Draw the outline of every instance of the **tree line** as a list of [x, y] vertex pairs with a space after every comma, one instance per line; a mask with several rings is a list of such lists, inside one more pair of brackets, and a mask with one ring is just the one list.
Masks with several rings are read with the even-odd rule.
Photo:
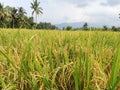
[[[27, 14], [26, 10], [22, 7], [17, 7], [19, 8], [8, 6], [4, 6], [4, 4], [0, 3], [0, 28], [22, 28], [33, 29], [37, 28], [35, 29], [57, 29], [57, 28], [56, 26], [51, 24], [52, 23], [45, 22], [41, 22], [37, 23], [38, 16], [39, 14], [43, 14], [42, 10], [43, 12], [43, 10], [40, 6], [39, 8], [40, 2], [36, 1], [38, 0], [33, 0], [33, 2], [31, 2], [31, 9], [34, 10], [30, 13], [32, 13], [30, 17], [27, 16]], [[36, 20], [34, 20], [33, 16], [34, 16], [35, 13]]]
[[[0, 28], [19, 28], [34, 29], [50, 29], [54, 30], [55, 29], [60, 29], [54, 25], [50, 24], [52, 23], [46, 22], [39, 22], [38, 24], [38, 16], [39, 14], [43, 14], [43, 10], [40, 6], [40, 2], [36, 1], [38, 0], [32, 0], [34, 1], [30, 3], [31, 5], [32, 13], [31, 11], [31, 16], [29, 17], [28, 18], [26, 10], [22, 7], [17, 7], [19, 8], [8, 6], [4, 6], [4, 4], [0, 3]], [[71, 26], [63, 27], [63, 30], [80, 30], [80, 29], [88, 31], [89, 30], [102, 30], [106, 31], [107, 30], [120, 31], [120, 28], [113, 26], [110, 28], [109, 28], [105, 25], [104, 24], [103, 28], [88, 27], [88, 23], [86, 23], [88, 22], [84, 23], [83, 27], [79, 28], [74, 28]], [[33, 17], [35, 14], [35, 20]]]
[[120, 28], [118, 27], [113, 26], [110, 28], [105, 25], [101, 28], [95, 27], [89, 27], [87, 22], [85, 22], [82, 27], [78, 28], [74, 28], [71, 26], [63, 27], [63, 30], [78, 30], [91, 31], [89, 30], [96, 31], [94, 30], [101, 31], [101, 30], [104, 31], [111, 31], [109, 30], [116, 31], [120, 31]]

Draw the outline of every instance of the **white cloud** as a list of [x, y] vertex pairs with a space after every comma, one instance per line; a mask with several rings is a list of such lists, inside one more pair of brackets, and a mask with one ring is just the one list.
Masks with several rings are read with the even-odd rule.
[[112, 6], [115, 6], [120, 4], [120, 0], [107, 0], [107, 3]]
[[[92, 0], [94, 1], [86, 0], [65, 0], [67, 1], [63, 0], [59, 1], [58, 2], [57, 4], [57, 0], [53, 0], [54, 2], [54, 6], [53, 4], [50, 4], [50, 6], [52, 5], [52, 7], [53, 5], [52, 10], [55, 12], [51, 14], [53, 17], [57, 17], [55, 19], [51, 18], [51, 20], [49, 21], [53, 21], [53, 23], [71, 22], [82, 22], [95, 23], [95, 24], [97, 23], [103, 25], [105, 24], [110, 26], [114, 25], [119, 26], [120, 21], [118, 17], [119, 17], [118, 14], [120, 11], [119, 12], [120, 4], [116, 6], [113, 7], [109, 5], [105, 6], [101, 5], [101, 3], [108, 3], [108, 1], [104, 0]], [[84, 3], [88, 3], [88, 4], [78, 7], [78, 5], [81, 5], [79, 4], [83, 2], [84, 5]], [[48, 13], [47, 16], [48, 17], [50, 17]]]
[[[39, 16], [39, 21], [43, 21], [52, 22], [54, 24], [62, 23], [67, 22], [85, 22], [99, 24], [114, 25], [119, 26], [120, 21], [118, 17], [119, 17], [118, 15], [120, 12], [120, 0], [38, 0], [42, 3], [40, 4], [44, 11], [43, 10], [44, 14]], [[26, 9], [29, 16], [31, 15], [30, 2], [33, 0], [1, 0], [0, 2], [4, 2], [5, 5], [8, 5], [17, 7], [22, 6]]]

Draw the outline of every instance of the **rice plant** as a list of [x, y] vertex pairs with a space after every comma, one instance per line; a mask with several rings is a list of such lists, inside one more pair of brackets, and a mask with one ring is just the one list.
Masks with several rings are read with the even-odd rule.
[[9, 30], [4, 29], [0, 30], [0, 90], [120, 90], [120, 33], [118, 32], [86, 31], [88, 32], [82, 31], [58, 31], [42, 30], [38, 31], [34, 30]]

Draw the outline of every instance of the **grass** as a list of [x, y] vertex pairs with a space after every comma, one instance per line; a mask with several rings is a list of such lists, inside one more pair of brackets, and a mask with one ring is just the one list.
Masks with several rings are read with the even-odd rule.
[[33, 30], [9, 30], [3, 29], [1, 30], [0, 31], [0, 90], [120, 90], [120, 33], [118, 32], [113, 32], [87, 31], [89, 32], [81, 31], [55, 31], [43, 30], [39, 31]]

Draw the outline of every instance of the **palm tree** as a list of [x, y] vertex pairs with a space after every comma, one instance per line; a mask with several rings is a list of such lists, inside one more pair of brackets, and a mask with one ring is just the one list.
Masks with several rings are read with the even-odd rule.
[[14, 28], [17, 20], [18, 18], [17, 10], [18, 11], [17, 9], [13, 7], [11, 13], [12, 24], [12, 28]]
[[4, 18], [4, 5], [0, 3], [0, 20], [1, 20], [3, 16]]
[[23, 7], [19, 7], [18, 9], [18, 13], [20, 16], [24, 16], [26, 13], [26, 12]]
[[38, 0], [33, 0], [33, 2], [31, 4], [31, 8], [33, 9], [32, 14], [32, 16], [35, 12], [36, 16], [36, 25], [37, 23], [37, 15], [42, 14], [43, 14], [42, 10], [43, 10], [40, 6], [39, 8], [40, 2], [36, 1]]
[[4, 9], [4, 5], [0, 3], [0, 23], [2, 26], [3, 27], [4, 22], [6, 15]]
[[25, 26], [26, 22], [25, 17], [26, 19], [25, 13], [26, 15], [26, 12], [23, 7], [19, 7], [18, 10], [18, 17], [20, 26], [19, 24], [20, 28], [21, 27]]
[[12, 13], [12, 7], [8, 6], [7, 5], [4, 9], [4, 10], [6, 14], [6, 20], [5, 18], [7, 27], [11, 28], [9, 27], [11, 27], [10, 24], [12, 20], [11, 11]]

